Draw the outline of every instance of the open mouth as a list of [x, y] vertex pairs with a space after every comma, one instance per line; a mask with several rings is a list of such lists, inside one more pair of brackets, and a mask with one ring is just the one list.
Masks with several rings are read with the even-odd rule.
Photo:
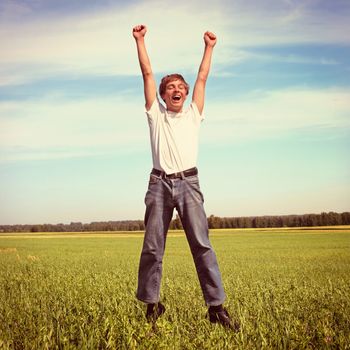
[[179, 95], [174, 95], [173, 97], [172, 95], [172, 100], [175, 101], [180, 101], [181, 100], [181, 96]]

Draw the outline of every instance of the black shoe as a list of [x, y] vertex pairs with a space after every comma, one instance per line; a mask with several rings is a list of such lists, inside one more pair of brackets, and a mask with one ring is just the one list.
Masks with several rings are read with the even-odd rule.
[[165, 312], [165, 308], [163, 304], [159, 303], [155, 303], [157, 304], [148, 304], [147, 307], [146, 318], [148, 322], [154, 322]]
[[240, 324], [236, 321], [232, 321], [228, 313], [227, 309], [226, 309], [221, 306], [217, 307], [209, 307], [208, 313], [210, 322], [213, 323], [218, 323], [220, 324], [226, 328], [234, 330], [235, 332], [239, 332], [240, 330]]

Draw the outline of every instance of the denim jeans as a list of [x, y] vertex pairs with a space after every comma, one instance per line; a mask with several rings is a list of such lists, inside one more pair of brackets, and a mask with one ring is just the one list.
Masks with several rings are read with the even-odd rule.
[[175, 208], [179, 214], [193, 257], [204, 298], [207, 305], [219, 305], [223, 303], [225, 296], [216, 257], [209, 240], [207, 218], [203, 206], [204, 202], [197, 175], [188, 177], [172, 179], [162, 178], [151, 174], [145, 200], [146, 207], [145, 220], [145, 233], [139, 268], [138, 279], [137, 298], [146, 303], [155, 303], [159, 301], [162, 272], [162, 264], [168, 228]]

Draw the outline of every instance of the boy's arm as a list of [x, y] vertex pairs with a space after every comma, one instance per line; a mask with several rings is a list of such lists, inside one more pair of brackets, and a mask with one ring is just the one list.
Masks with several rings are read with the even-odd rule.
[[138, 25], [133, 28], [133, 36], [136, 42], [139, 62], [143, 78], [144, 86], [145, 106], [148, 111], [151, 107], [156, 97], [156, 85], [147, 51], [145, 45], [144, 39], [147, 29], [145, 25]]
[[204, 36], [205, 47], [202, 60], [199, 69], [196, 81], [193, 92], [192, 100], [197, 106], [201, 115], [204, 107], [205, 89], [206, 83], [208, 75], [210, 70], [211, 60], [213, 49], [216, 43], [216, 38], [215, 34], [207, 31]]

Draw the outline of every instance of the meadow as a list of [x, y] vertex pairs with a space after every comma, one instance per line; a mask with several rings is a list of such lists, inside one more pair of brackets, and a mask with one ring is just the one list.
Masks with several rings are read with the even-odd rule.
[[333, 229], [293, 230], [283, 229], [245, 230], [211, 230], [211, 240], [217, 255], [227, 296], [226, 306], [232, 316], [241, 323], [241, 332], [235, 333], [212, 324], [205, 318], [206, 310], [186, 238], [182, 232], [169, 232], [163, 267], [162, 300], [167, 310], [154, 327], [144, 319], [145, 306], [135, 299], [138, 263], [143, 239], [142, 233], [0, 234], [0, 349], [350, 349], [350, 227]]

